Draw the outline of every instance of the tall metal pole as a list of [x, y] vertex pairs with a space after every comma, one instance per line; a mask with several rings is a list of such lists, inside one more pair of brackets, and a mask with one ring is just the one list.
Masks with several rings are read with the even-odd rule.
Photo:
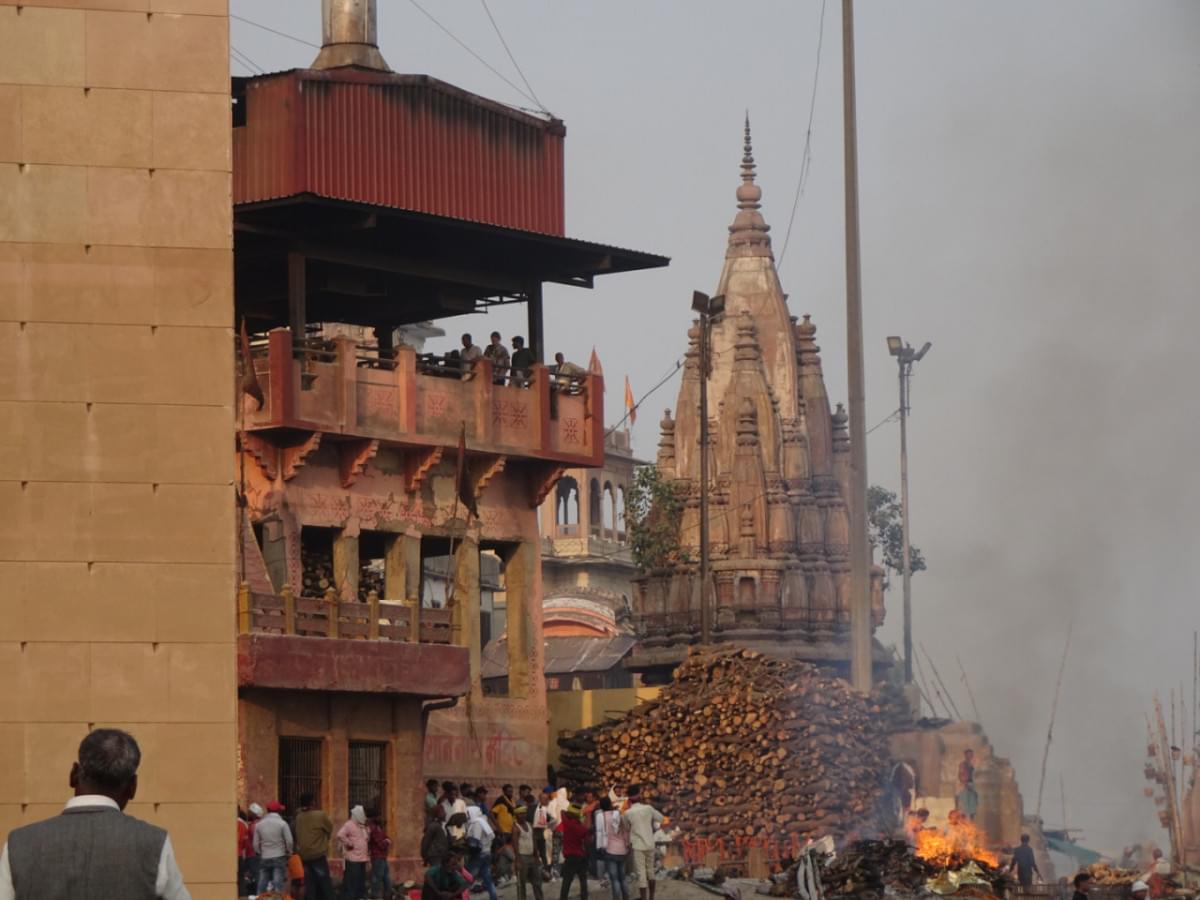
[[911, 362], [901, 358], [899, 362], [900, 440], [901, 494], [903, 613], [905, 684], [909, 684], [913, 681], [912, 646], [911, 571], [907, 445], [908, 381], [911, 370]]
[[843, 0], [844, 162], [845, 192], [847, 351], [850, 448], [850, 567], [851, 571], [850, 618], [851, 683], [855, 689], [866, 693], [872, 687], [872, 652], [870, 578], [870, 550], [868, 537], [865, 403], [859, 234], [853, 7], [852, 0]]
[[710, 318], [708, 312], [700, 312], [700, 530], [699, 534], [700, 548], [700, 580], [699, 593], [701, 628], [701, 644], [706, 645], [711, 644], [711, 614], [709, 596], [709, 524], [708, 517], [709, 483], [709, 426], [708, 397]]

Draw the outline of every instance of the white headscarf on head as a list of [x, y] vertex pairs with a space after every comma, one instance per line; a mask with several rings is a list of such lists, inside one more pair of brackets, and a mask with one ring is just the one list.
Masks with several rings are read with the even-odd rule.
[[249, 811], [254, 818], [262, 818], [264, 814], [264, 809], [258, 803], [251, 803], [249, 807]]
[[351, 811], [351, 818], [357, 823], [361, 825], [366, 825], [367, 817], [363, 805], [355, 805]]
[[490, 845], [495, 833], [483, 812], [479, 807], [473, 806], [468, 809], [469, 818], [466, 835], [479, 841], [485, 848], [490, 850]]

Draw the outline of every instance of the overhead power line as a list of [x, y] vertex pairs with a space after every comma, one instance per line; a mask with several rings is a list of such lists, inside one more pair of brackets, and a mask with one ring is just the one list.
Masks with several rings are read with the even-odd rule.
[[[636, 412], [646, 400], [660, 388], [673, 378], [676, 373], [682, 368], [684, 358], [681, 357], [675, 361], [673, 366], [667, 374], [641, 397], [636, 402], [632, 407], [632, 411]], [[624, 424], [628, 419], [631, 411], [627, 410], [624, 416], [617, 423], [607, 430], [606, 435], [611, 434]]]
[[504, 75], [479, 54], [453, 33], [449, 28], [444, 25], [431, 13], [416, 0], [409, 1], [438, 28], [485, 67], [522, 96], [541, 107], [540, 101], [530, 93], [526, 91]]
[[284, 32], [277, 29], [249, 19], [242, 16], [230, 13], [230, 18], [234, 19], [259, 29], [307, 46], [316, 49], [320, 49], [320, 45]]
[[497, 22], [490, 9], [486, 0], [481, 0], [482, 5], [500, 42], [518, 74], [533, 100], [544, 112], [549, 113], [529, 82], [511, 50], [500, 29]]
[[818, 32], [818, 38], [810, 104], [800, 173], [783, 245], [779, 255], [777, 268], [781, 268], [787, 251], [799, 203], [804, 191], [811, 167], [811, 153], [812, 133], [823, 43], [824, 24], [826, 8], [826, 0], [822, 1]]
[[252, 74], [262, 74], [265, 70], [246, 54], [231, 43], [230, 46], [230, 54], [232, 58], [246, 69]]

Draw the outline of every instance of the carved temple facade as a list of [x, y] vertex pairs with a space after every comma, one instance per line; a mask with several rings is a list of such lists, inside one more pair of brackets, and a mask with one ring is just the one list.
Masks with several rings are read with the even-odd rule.
[[[849, 438], [844, 407], [830, 408], [814, 323], [792, 315], [776, 269], [767, 223], [763, 220], [747, 123], [741, 179], [723, 270], [715, 293], [725, 295], [725, 313], [711, 325], [709, 488], [709, 542], [712, 576], [714, 642], [734, 641], [840, 668], [849, 665]], [[634, 602], [635, 624], [642, 639], [630, 664], [648, 673], [665, 674], [699, 639], [700, 430], [699, 405], [701, 370], [698, 322], [689, 329], [685, 367], [674, 417], [669, 409], [662, 420], [657, 465], [661, 474], [677, 486], [683, 500], [678, 561], [637, 579]], [[883, 621], [882, 572], [876, 571], [872, 580], [873, 625]]]

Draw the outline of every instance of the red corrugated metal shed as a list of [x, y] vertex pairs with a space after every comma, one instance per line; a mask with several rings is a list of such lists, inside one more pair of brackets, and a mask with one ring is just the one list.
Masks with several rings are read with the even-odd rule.
[[404, 75], [345, 68], [324, 71], [304, 69], [235, 80], [236, 111], [233, 144], [234, 203], [242, 204], [303, 194], [377, 204], [555, 235], [564, 235], [563, 123], [518, 111], [423, 75]]

